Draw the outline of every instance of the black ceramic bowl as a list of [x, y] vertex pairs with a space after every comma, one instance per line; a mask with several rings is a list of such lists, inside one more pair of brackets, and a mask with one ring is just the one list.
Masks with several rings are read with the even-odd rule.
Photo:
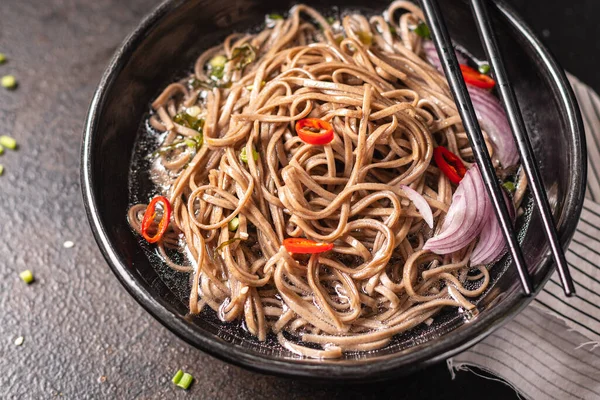
[[[261, 23], [266, 13], [286, 11], [295, 0], [196, 0], [190, 1], [172, 0], [163, 4], [148, 16], [118, 50], [106, 71], [91, 103], [86, 126], [82, 158], [82, 186], [89, 219], [98, 244], [116, 276], [137, 301], [168, 328], [193, 345], [224, 360], [267, 373], [301, 377], [361, 380], [380, 379], [440, 361], [474, 344], [517, 314], [532, 299], [522, 297], [516, 272], [505, 262], [492, 268], [493, 287], [476, 303], [481, 313], [467, 324], [456, 312], [442, 313], [429, 328], [418, 329], [399, 337], [387, 348], [367, 353], [351, 354], [341, 360], [319, 360], [301, 359], [287, 352], [271, 341], [262, 345], [238, 327], [221, 323], [208, 311], [197, 317], [186, 316], [187, 279], [168, 275], [164, 268], [150, 262], [145, 248], [132, 233], [126, 221], [129, 191], [128, 178], [136, 134], [151, 101], [163, 87], [190, 70], [193, 61], [202, 50], [217, 43], [233, 30], [244, 30]], [[576, 102], [562, 70], [513, 11], [500, 3], [492, 14], [507, 64], [551, 201], [562, 244], [565, 248], [575, 230], [584, 196], [586, 169], [583, 129]], [[524, 235], [523, 250], [538, 292], [554, 269], [538, 215], [534, 212]], [[484, 58], [468, 5], [462, 0], [444, 0], [443, 7], [453, 39], [478, 57]], [[380, 11], [388, 5], [388, 1], [372, 0], [367, 3], [360, 0], [312, 0], [307, 3], [325, 11], [335, 6], [372, 12]]]

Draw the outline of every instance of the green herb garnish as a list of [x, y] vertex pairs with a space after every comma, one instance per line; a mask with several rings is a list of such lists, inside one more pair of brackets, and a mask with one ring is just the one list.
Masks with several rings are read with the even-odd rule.
[[209, 61], [210, 66], [214, 68], [223, 67], [224, 67], [227, 61], [227, 59], [225, 56], [221, 55], [218, 55], [214, 57]]
[[482, 74], [489, 74], [489, 73], [491, 69], [490, 65], [486, 63], [485, 63], [478, 65], [478, 71]]
[[333, 25], [336, 21], [336, 18], [335, 18], [331, 16], [330, 16], [326, 18], [326, 22], [327, 21], [329, 25]]
[[204, 125], [204, 119], [195, 117], [191, 115], [186, 112], [182, 112], [177, 114], [173, 119], [174, 122], [178, 124], [197, 131], [201, 133]]
[[240, 237], [235, 237], [231, 239], [224, 242], [219, 245], [216, 249], [217, 252], [221, 252], [224, 248], [235, 242], [242, 240], [242, 238]]
[[268, 19], [273, 20], [282, 20], [285, 18], [280, 14], [276, 13], [272, 13], [267, 15]]
[[424, 22], [420, 22], [413, 30], [413, 32], [417, 34], [419, 36], [425, 39], [431, 39], [431, 36], [430, 31], [428, 27]]
[[177, 372], [172, 379], [172, 381], [174, 384], [178, 384], [183, 376], [184, 374], [184, 373], [181, 369], [177, 371]]
[[[248, 158], [246, 150], [246, 147], [243, 147], [240, 153], [240, 160], [246, 163], [248, 162]], [[259, 155], [259, 154], [253, 147], [252, 152], [252, 158], [255, 160], [253, 161], [258, 161]]]
[[0, 53], [0, 64], [4, 64], [7, 60], [7, 58], [5, 54], [4, 53]]
[[4, 152], [4, 148], [1, 144], [0, 146], [0, 154], [1, 156]]
[[502, 186], [510, 193], [514, 193], [516, 189], [516, 188], [515, 184], [511, 181], [507, 181], [502, 184]]
[[4, 166], [0, 164], [0, 176], [3, 175], [4, 171]]
[[196, 78], [191, 78], [188, 82], [188, 86], [194, 89], [198, 89], [200, 88], [210, 90], [214, 88], [227, 88], [231, 87], [231, 82], [218, 83], [216, 80], [204, 81], [200, 80]]
[[187, 373], [184, 373], [177, 384], [176, 385], [181, 388], [185, 390], [189, 388], [193, 381], [194, 380], [193, 376]]
[[361, 42], [365, 45], [369, 46], [372, 44], [373, 38], [370, 32], [359, 31], [357, 34]]
[[192, 138], [188, 138], [174, 142], [168, 145], [162, 146], [153, 152], [150, 156], [150, 158], [154, 158], [158, 156], [182, 147], [187, 147], [197, 152], [201, 147], [203, 143], [203, 137], [202, 133]]
[[34, 281], [34, 277], [31, 271], [29, 270], [25, 270], [20, 273], [19, 276], [26, 284], [30, 284]]
[[16, 88], [17, 86], [17, 82], [16, 78], [12, 75], [5, 75], [7, 76], [3, 76], [0, 80], [0, 85], [5, 88], [11, 90]]
[[0, 137], [0, 145], [9, 149], [14, 150], [17, 148], [17, 143], [15, 139], [9, 136], [3, 135], [1, 136]]
[[256, 58], [256, 49], [251, 45], [246, 43], [241, 46], [237, 47], [232, 50], [232, 55], [229, 61], [237, 60], [235, 65], [236, 69], [241, 70], [246, 66], [253, 62]]
[[394, 26], [390, 24], [388, 24], [389, 28], [391, 34], [394, 35], [396, 34], [396, 30]]
[[218, 55], [214, 57], [209, 61], [209, 76], [214, 80], [218, 80], [223, 78], [224, 72], [224, 67], [228, 60], [224, 55]]
[[228, 226], [229, 231], [235, 231], [238, 229], [240, 222], [238, 217], [234, 217], [233, 219], [229, 221]]

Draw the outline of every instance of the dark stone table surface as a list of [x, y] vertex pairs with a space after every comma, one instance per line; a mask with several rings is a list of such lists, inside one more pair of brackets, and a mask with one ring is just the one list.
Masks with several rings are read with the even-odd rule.
[[[18, 91], [0, 90], [0, 134], [11, 134], [20, 144], [18, 152], [6, 152], [0, 159], [6, 170], [0, 178], [0, 399], [100, 398], [121, 399], [204, 398], [208, 399], [251, 398], [278, 399], [322, 398], [467, 399], [497, 399], [516, 398], [514, 392], [501, 384], [463, 372], [452, 380], [443, 364], [395, 381], [365, 385], [307, 383], [260, 375], [221, 362], [189, 346], [168, 331], [141, 308], [119, 284], [102, 257], [92, 237], [82, 204], [79, 181], [79, 157], [84, 117], [93, 92], [107, 62], [118, 45], [158, 0], [0, 0], [0, 51], [7, 54], [9, 61], [0, 67], [0, 75], [12, 73], [19, 79]], [[536, 0], [511, 0], [515, 6], [555, 53], [566, 68], [599, 90], [600, 76], [597, 71], [600, 2], [595, 0], [560, 2]], [[191, 372], [197, 380], [188, 392], [175, 388], [169, 380], [179, 368]], [[26, 268], [33, 271], [37, 281], [27, 287], [17, 274]], [[14, 339], [24, 336], [24, 344], [15, 346]], [[62, 247], [69, 240], [76, 244], [73, 248]]]

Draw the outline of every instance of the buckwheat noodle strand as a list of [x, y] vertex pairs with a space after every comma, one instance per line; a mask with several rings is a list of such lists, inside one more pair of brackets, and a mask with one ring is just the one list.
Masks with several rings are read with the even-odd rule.
[[[433, 147], [443, 145], [468, 162], [472, 153], [445, 79], [421, 54], [422, 39], [409, 28], [423, 19], [422, 11], [410, 2], [396, 1], [383, 14], [369, 18], [355, 13], [332, 25], [321, 14], [305, 5], [294, 6], [288, 18], [276, 19], [257, 34], [235, 34], [197, 58], [192, 81], [211, 82], [206, 66], [215, 56], [224, 56], [221, 77], [212, 85], [189, 85], [186, 80], [169, 85], [152, 104], [151, 128], [164, 133], [163, 150], [152, 163], [162, 191], [173, 206], [173, 218], [165, 236], [158, 244], [159, 253], [171, 268], [191, 275], [190, 313], [199, 313], [205, 305], [215, 310], [223, 321], [243, 320], [248, 331], [263, 342], [271, 331], [286, 349], [307, 357], [336, 358], [346, 351], [368, 351], [386, 346], [394, 335], [427, 322], [444, 307], [474, 308], [467, 298], [480, 295], [490, 282], [486, 267], [479, 267], [477, 289], [466, 289], [465, 283], [475, 280], [467, 274], [472, 246], [444, 257], [422, 249], [424, 241], [440, 228], [454, 193], [449, 179], [432, 164]], [[309, 116], [331, 122], [335, 132], [334, 141], [324, 146], [307, 145], [295, 134], [294, 123]], [[289, 254], [281, 244], [289, 236], [336, 243], [331, 252], [304, 256]], [[429, 228], [399, 185], [407, 185], [423, 195], [433, 210], [434, 230]], [[191, 109], [203, 122], [201, 143], [197, 141], [198, 131], [177, 118]], [[139, 233], [146, 204], [132, 206], [128, 215], [131, 227]], [[240, 48], [255, 52], [250, 62], [240, 67]], [[171, 259], [175, 251], [186, 255], [187, 262], [182, 265]], [[228, 226], [235, 217], [239, 224], [233, 232]], [[245, 151], [247, 162], [239, 157]]]

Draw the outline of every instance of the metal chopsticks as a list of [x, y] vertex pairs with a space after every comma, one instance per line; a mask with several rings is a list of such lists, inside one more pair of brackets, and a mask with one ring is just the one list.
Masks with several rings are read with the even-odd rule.
[[556, 227], [554, 223], [548, 200], [527, 133], [514, 91], [510, 84], [487, 9], [486, 0], [471, 0], [471, 5], [482, 41], [493, 72], [497, 82], [498, 91], [506, 112], [521, 158], [522, 164], [528, 179], [531, 190], [540, 213], [544, 229], [549, 240], [553, 256], [556, 263], [562, 285], [566, 296], [571, 296], [575, 294], [575, 288], [568, 267], [564, 252], [559, 242]]
[[[454, 48], [437, 0], [420, 0], [425, 17], [428, 24], [452, 93], [476, 159], [481, 171], [483, 179], [495, 211], [510, 252], [517, 268], [524, 294], [529, 297], [533, 291], [532, 282], [509, 215], [500, 186], [498, 182], [492, 162], [488, 153], [480, 127], [454, 52]], [[521, 157], [526, 159], [529, 155], [521, 153]], [[536, 163], [529, 163], [534, 169]], [[518, 150], [522, 150], [520, 145]]]

